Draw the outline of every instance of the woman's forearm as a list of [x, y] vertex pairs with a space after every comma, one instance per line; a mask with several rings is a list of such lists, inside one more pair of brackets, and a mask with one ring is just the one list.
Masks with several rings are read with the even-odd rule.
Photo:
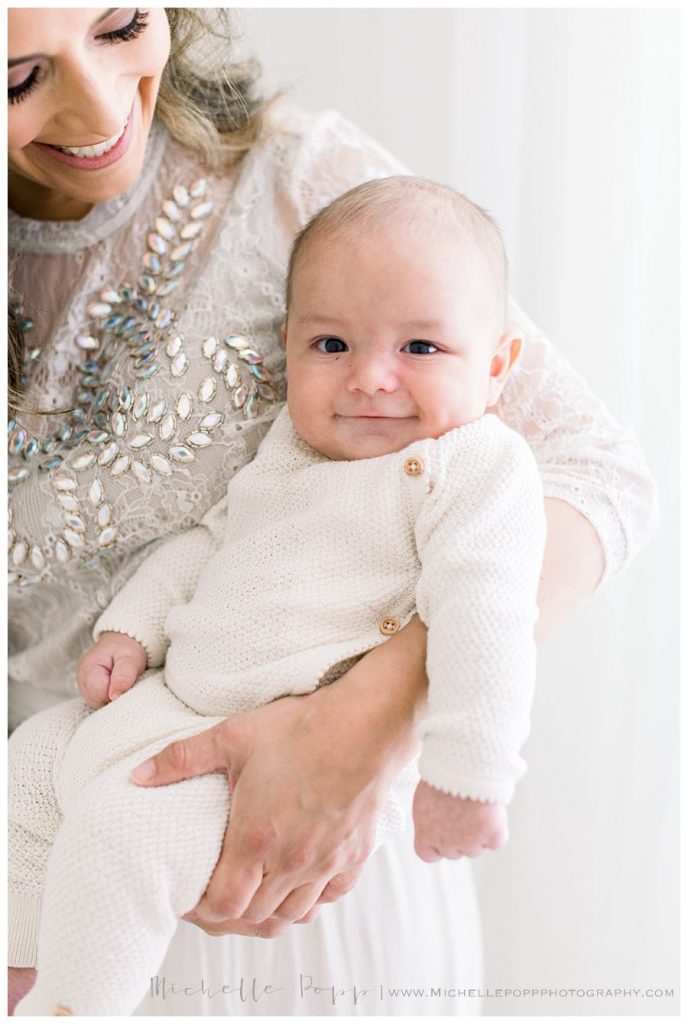
[[604, 569], [604, 554], [598, 535], [589, 521], [573, 507], [558, 499], [546, 498], [545, 505], [547, 524], [547, 535], [538, 593], [539, 618], [534, 633], [538, 647], [546, 642], [556, 630], [594, 591], [602, 576]]
[[329, 713], [336, 715], [339, 729], [343, 735], [356, 735], [360, 744], [362, 760], [364, 753], [371, 771], [388, 774], [392, 778], [415, 755], [417, 748], [416, 727], [426, 711], [428, 683], [425, 670], [426, 644], [426, 628], [416, 614], [394, 637], [369, 652], [338, 681], [317, 691], [304, 704], [305, 728], [311, 715], [315, 723], [319, 717], [319, 700], [329, 704]]

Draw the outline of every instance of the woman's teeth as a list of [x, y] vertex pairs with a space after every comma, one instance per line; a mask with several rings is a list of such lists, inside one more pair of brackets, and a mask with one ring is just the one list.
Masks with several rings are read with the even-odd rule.
[[121, 131], [117, 136], [96, 145], [83, 147], [71, 147], [55, 146], [54, 148], [58, 149], [66, 154], [78, 157], [97, 157], [104, 154], [114, 147], [121, 138], [127, 126], [128, 120]]

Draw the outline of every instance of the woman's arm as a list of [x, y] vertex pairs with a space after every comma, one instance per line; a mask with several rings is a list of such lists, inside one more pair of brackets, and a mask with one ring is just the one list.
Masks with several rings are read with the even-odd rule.
[[[227, 831], [220, 859], [205, 896], [190, 919], [212, 933], [247, 932], [246, 924], [267, 923], [248, 930], [248, 934], [275, 935], [287, 924], [302, 918], [316, 902], [336, 899], [353, 886], [373, 846], [380, 806], [394, 779], [417, 748], [416, 725], [423, 712], [427, 682], [425, 676], [425, 629], [416, 617], [393, 638], [368, 654], [336, 682], [304, 697], [287, 697], [250, 712], [232, 717], [197, 736], [171, 744], [135, 772], [134, 780], [147, 785], [162, 785], [214, 771], [225, 771], [232, 791], [231, 827]], [[275, 922], [266, 921], [278, 911]]]
[[545, 509], [547, 524], [547, 535], [539, 584], [538, 595], [539, 618], [535, 626], [534, 635], [537, 646], [544, 644], [558, 628], [594, 591], [604, 572], [604, 555], [601, 542], [592, 524], [578, 511], [561, 499], [545, 498]]
[[[425, 710], [427, 683], [425, 675], [425, 628], [416, 616], [400, 633], [369, 653], [336, 682], [305, 697], [288, 697], [229, 720], [192, 738], [171, 744], [145, 765], [152, 773], [136, 779], [146, 785], [162, 785], [218, 770], [226, 771], [233, 794], [231, 823], [218, 864], [203, 900], [188, 918], [211, 934], [239, 933], [273, 937], [309, 914], [314, 904], [336, 900], [353, 887], [372, 847], [379, 805], [394, 778], [417, 750], [416, 727]], [[592, 593], [603, 569], [602, 548], [594, 529], [582, 515], [560, 500], [545, 501], [548, 529], [538, 599], [540, 614], [535, 636], [539, 645]]]
[[[510, 375], [493, 411], [527, 440], [538, 463], [546, 499], [556, 499], [567, 507], [568, 525], [562, 532], [572, 545], [584, 544], [584, 554], [593, 552], [596, 537], [601, 545], [602, 570], [600, 583], [622, 570], [653, 534], [658, 521], [657, 489], [639, 444], [632, 432], [622, 427], [576, 371], [512, 300], [509, 319], [524, 337], [523, 355]], [[570, 595], [562, 608], [575, 606], [581, 595], [590, 594], [596, 583], [594, 564], [576, 565], [574, 553], [555, 543], [546, 555], [542, 588], [546, 594], [555, 568], [558, 584]], [[542, 627], [547, 631], [550, 612], [556, 616], [556, 606], [564, 595], [551, 593], [542, 614]], [[587, 534], [587, 545], [582, 539]]]

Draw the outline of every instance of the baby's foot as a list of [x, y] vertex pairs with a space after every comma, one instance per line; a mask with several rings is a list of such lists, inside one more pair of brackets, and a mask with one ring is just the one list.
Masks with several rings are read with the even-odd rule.
[[8, 1016], [13, 1015], [16, 1004], [30, 991], [34, 984], [36, 979], [36, 970], [33, 968], [26, 968], [8, 967]]

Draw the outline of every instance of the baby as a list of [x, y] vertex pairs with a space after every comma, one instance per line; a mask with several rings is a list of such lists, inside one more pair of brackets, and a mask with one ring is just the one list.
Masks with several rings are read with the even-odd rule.
[[[289, 399], [252, 462], [230, 481], [225, 498], [192, 530], [162, 545], [140, 566], [96, 624], [96, 644], [79, 663], [78, 685], [93, 714], [78, 700], [40, 713], [17, 730], [11, 741], [12, 771], [31, 793], [32, 827], [12, 808], [10, 921], [26, 935], [26, 963], [38, 947], [37, 985], [16, 1007], [16, 1014], [131, 1014], [157, 971], [179, 919], [199, 902], [220, 852], [230, 806], [226, 777], [216, 773], [158, 789], [136, 787], [129, 779], [131, 769], [174, 739], [201, 732], [225, 717], [333, 681], [367, 651], [398, 631], [416, 611], [428, 627], [429, 706], [413, 803], [416, 851], [426, 860], [496, 849], [507, 840], [506, 807], [524, 767], [518, 753], [526, 736], [535, 669], [533, 630], [545, 525], [540, 477], [526, 443], [486, 410], [495, 404], [522, 345], [505, 323], [506, 264], [499, 232], [487, 215], [453, 190], [424, 180], [400, 177], [365, 183], [333, 202], [300, 233], [291, 252], [284, 333]], [[382, 811], [377, 840], [400, 829], [417, 774], [406, 771]], [[40, 755], [49, 734], [52, 754]]]

